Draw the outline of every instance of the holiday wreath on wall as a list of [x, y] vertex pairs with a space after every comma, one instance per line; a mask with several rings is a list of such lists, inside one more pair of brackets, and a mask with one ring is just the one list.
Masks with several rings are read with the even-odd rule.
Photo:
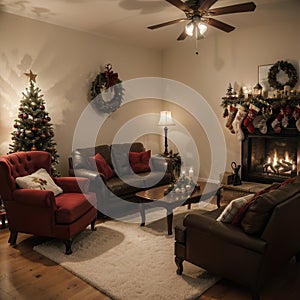
[[[290, 63], [286, 61], [279, 61], [273, 65], [270, 69], [268, 75], [268, 81], [270, 86], [276, 89], [281, 90], [286, 86], [290, 86], [290, 88], [294, 88], [297, 83], [298, 79], [297, 71], [295, 67]], [[277, 76], [281, 70], [282, 71], [287, 75], [289, 79], [286, 83], [282, 83], [277, 80]]]
[[110, 113], [114, 111], [120, 107], [122, 100], [123, 92], [123, 88], [121, 84], [122, 81], [118, 77], [118, 73], [114, 73], [112, 70], [112, 65], [108, 63], [105, 67], [105, 71], [98, 74], [92, 84], [90, 92], [92, 104], [96, 109], [106, 113]]

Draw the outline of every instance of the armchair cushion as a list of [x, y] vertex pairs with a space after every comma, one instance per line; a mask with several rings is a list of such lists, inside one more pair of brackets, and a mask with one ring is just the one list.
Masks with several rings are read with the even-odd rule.
[[259, 196], [269, 192], [277, 189], [281, 187], [282, 186], [293, 183], [296, 180], [300, 180], [296, 178], [290, 178], [281, 183], [275, 183], [268, 187], [262, 190], [261, 190], [254, 194], [253, 198], [250, 198], [245, 205], [241, 207], [239, 211], [236, 215], [232, 221], [232, 224], [236, 225], [240, 225], [241, 222], [248, 209], [256, 199]]
[[293, 183], [284, 185], [275, 190], [263, 194], [257, 197], [249, 207], [242, 220], [241, 225], [244, 230], [247, 234], [257, 235], [261, 235], [272, 213], [274, 207], [292, 197], [300, 192], [300, 183]]
[[114, 176], [114, 172], [106, 161], [101, 154], [97, 153], [95, 156], [89, 157], [89, 162], [93, 170], [98, 170], [98, 172], [103, 174], [106, 180], [107, 180], [113, 177]]
[[56, 222], [60, 224], [71, 224], [85, 214], [96, 205], [96, 199], [95, 194], [91, 193], [88, 194], [88, 200], [85, 194], [77, 193], [69, 193], [65, 194], [58, 195], [55, 199], [57, 208], [56, 215]]
[[53, 178], [53, 179], [57, 185], [61, 188], [62, 188], [64, 193], [88, 193], [89, 191], [89, 180], [88, 178], [78, 177], [56, 177], [58, 178]]
[[129, 159], [132, 170], [136, 173], [147, 172], [151, 171], [151, 169], [149, 163], [151, 156], [151, 150], [147, 150], [149, 151], [141, 152], [129, 152]]
[[55, 197], [64, 191], [58, 186], [54, 182], [49, 174], [45, 169], [42, 168], [29, 175], [20, 177], [17, 177], [16, 180], [17, 185], [21, 188], [29, 189], [42, 190], [48, 190], [53, 192]]

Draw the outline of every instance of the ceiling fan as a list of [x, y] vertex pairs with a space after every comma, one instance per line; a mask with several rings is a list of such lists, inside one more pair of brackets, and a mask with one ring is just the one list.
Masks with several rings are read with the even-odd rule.
[[150, 26], [147, 28], [154, 30], [166, 26], [186, 21], [190, 21], [185, 27], [183, 31], [176, 40], [184, 40], [187, 36], [191, 36], [195, 35], [197, 39], [203, 38], [203, 34], [207, 28], [206, 24], [227, 32], [234, 31], [235, 27], [210, 17], [215, 16], [234, 13], [247, 12], [254, 11], [256, 7], [255, 3], [251, 2], [244, 3], [211, 9], [209, 8], [214, 5], [218, 0], [188, 0], [184, 2], [180, 0], [165, 0], [175, 6], [181, 10], [185, 13], [186, 17]]

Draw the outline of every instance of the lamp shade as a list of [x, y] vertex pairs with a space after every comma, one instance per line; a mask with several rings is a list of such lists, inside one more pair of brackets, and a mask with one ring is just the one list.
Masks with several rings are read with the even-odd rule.
[[160, 118], [158, 124], [160, 126], [168, 126], [175, 125], [172, 119], [172, 116], [170, 111], [161, 111], [160, 114]]

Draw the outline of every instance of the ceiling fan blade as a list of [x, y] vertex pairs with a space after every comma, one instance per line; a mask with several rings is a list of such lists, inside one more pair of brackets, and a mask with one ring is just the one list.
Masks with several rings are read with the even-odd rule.
[[183, 2], [179, 0], [165, 0], [168, 2], [181, 10], [185, 12], [190, 12], [190, 13], [194, 11], [187, 5]]
[[212, 5], [218, 1], [219, 0], [203, 0], [198, 9], [200, 11], [207, 11]]
[[154, 25], [147, 27], [147, 28], [152, 30], [160, 28], [166, 26], [182, 22], [187, 20], [189, 19], [183, 18], [179, 19], [178, 19], [166, 22], [159, 24]]
[[249, 2], [245, 3], [239, 4], [216, 8], [214, 9], [210, 9], [208, 12], [208, 14], [213, 16], [227, 14], [245, 12], [254, 11], [256, 7], [255, 3], [251, 2]]
[[179, 36], [177, 39], [179, 41], [180, 41], [184, 40], [187, 36], [186, 32], [185, 31], [184, 29], [183, 31]]
[[230, 25], [215, 19], [209, 18], [205, 20], [205, 24], [206, 22], [207, 24], [212, 26], [218, 29], [222, 30], [226, 32], [230, 32], [234, 30], [236, 28]]

